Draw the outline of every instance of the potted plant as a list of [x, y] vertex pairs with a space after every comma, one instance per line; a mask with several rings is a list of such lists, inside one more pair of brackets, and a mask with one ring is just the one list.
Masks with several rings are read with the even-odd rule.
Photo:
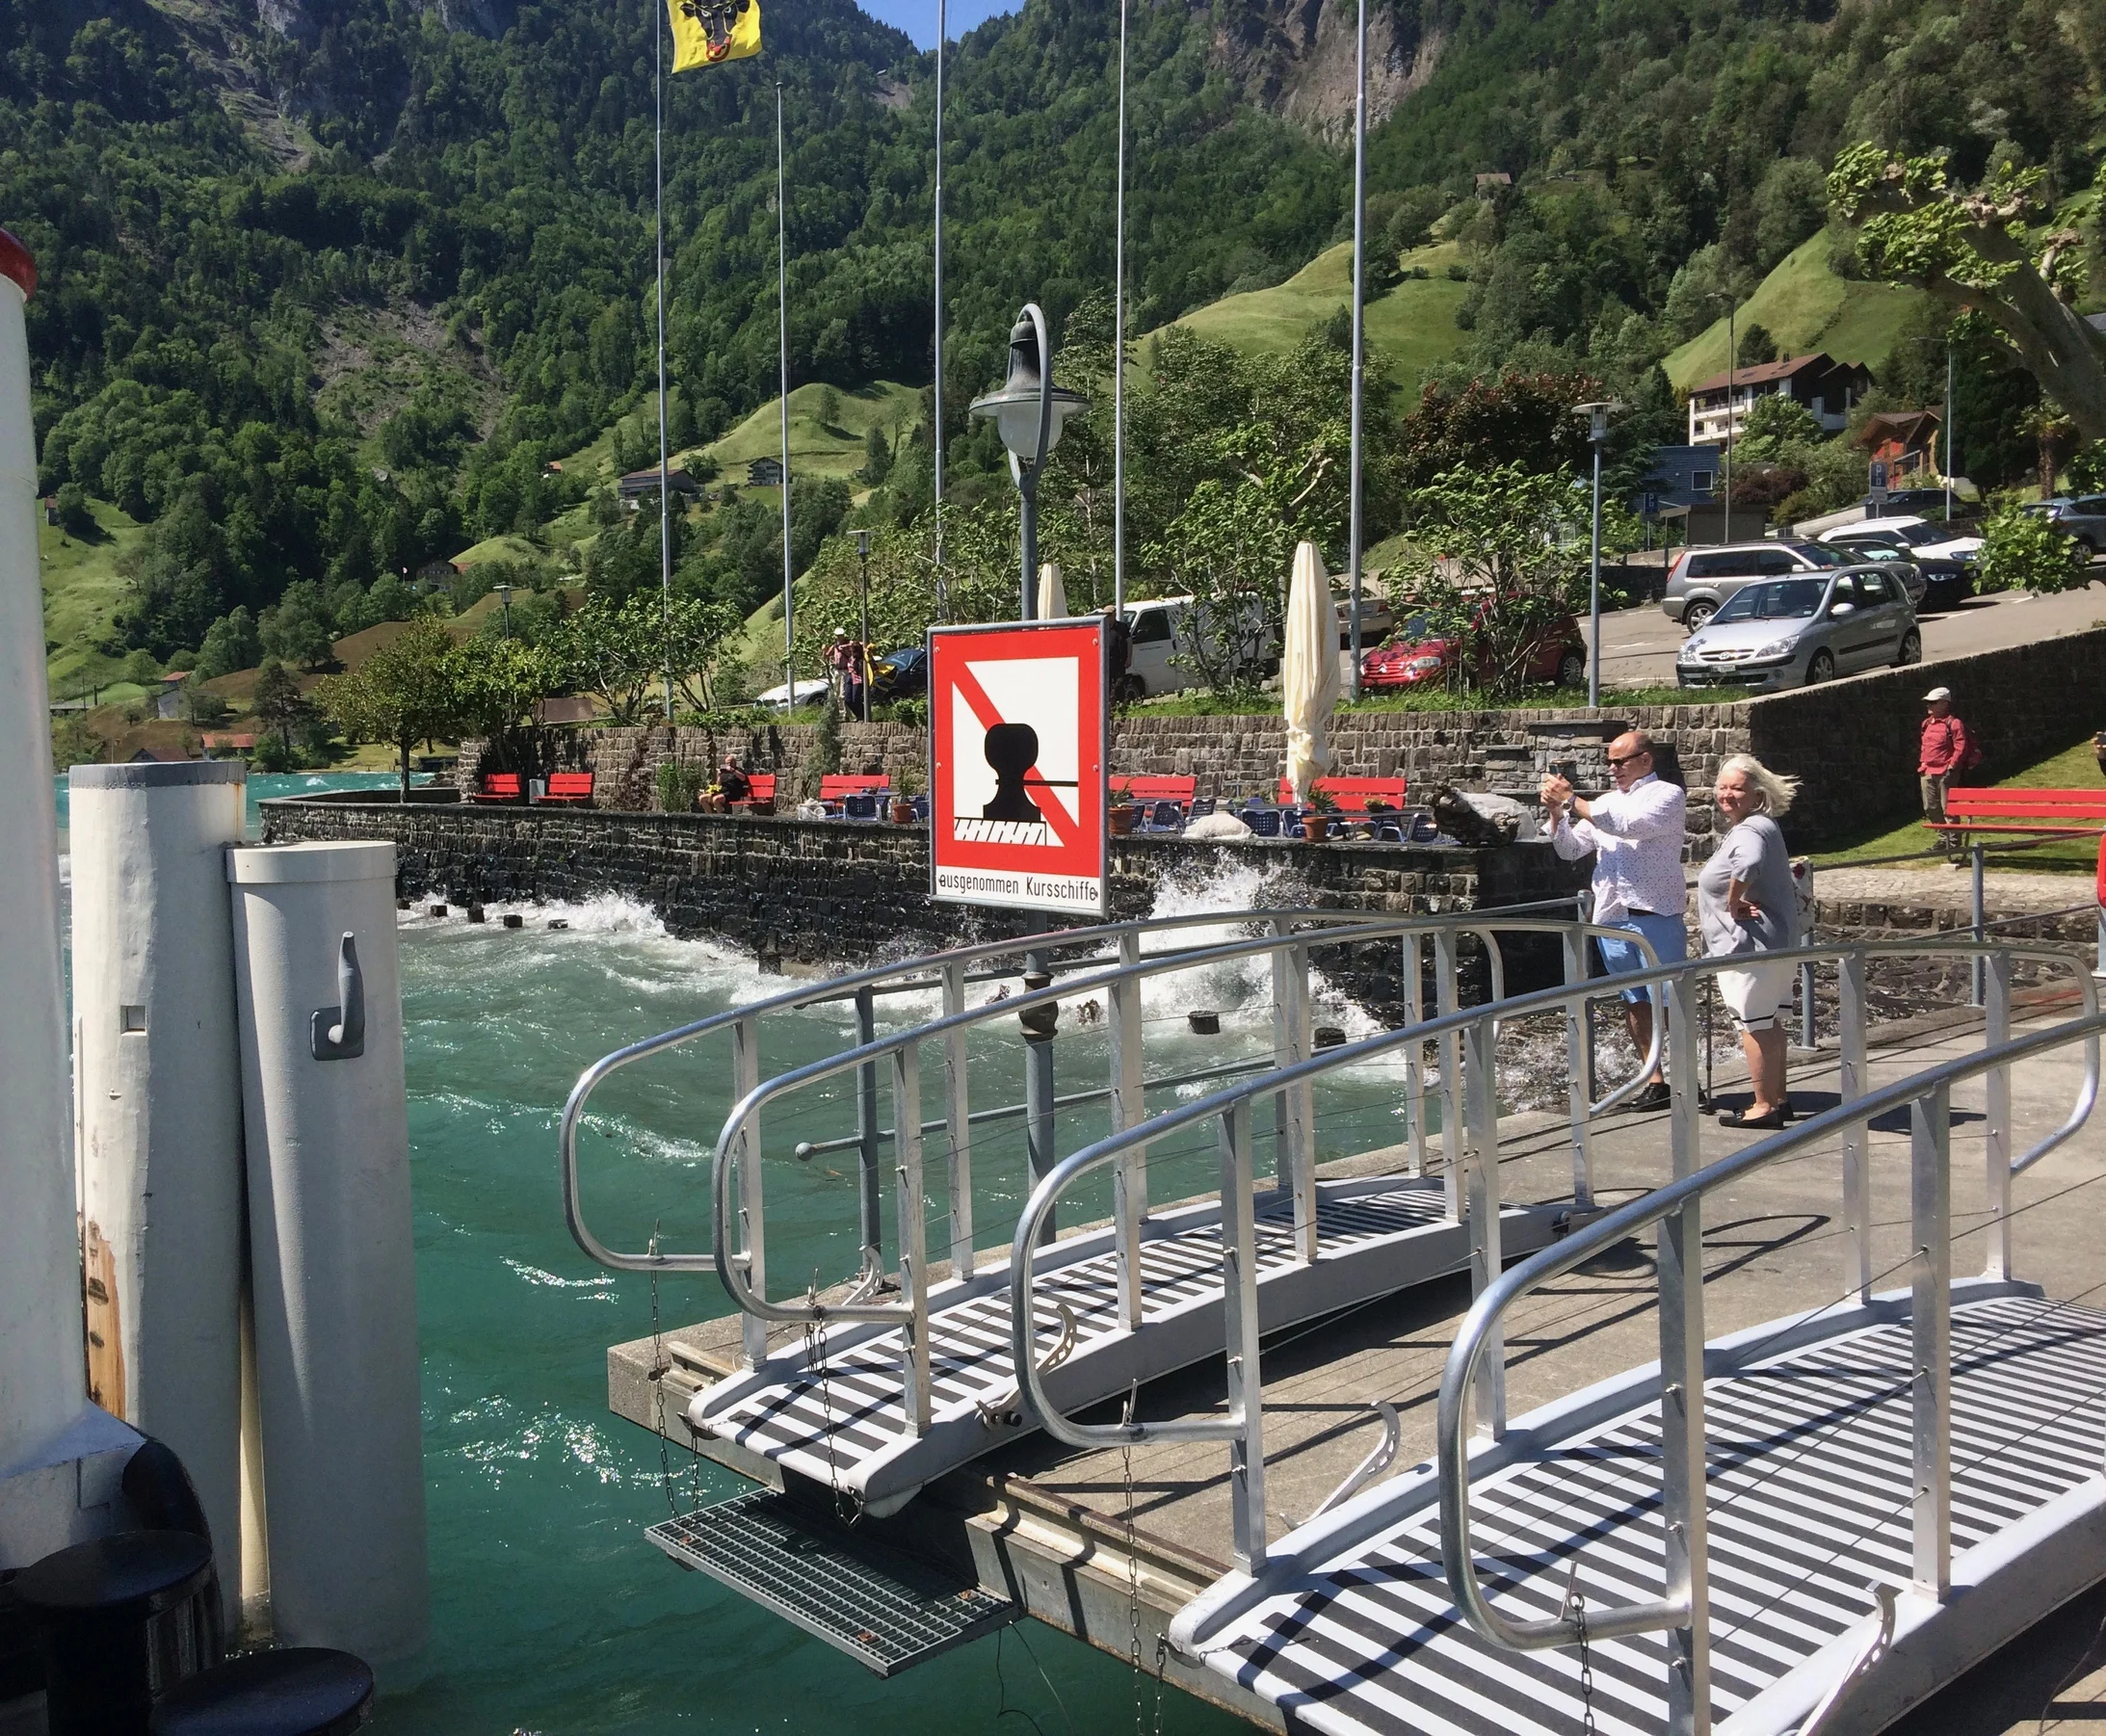
[[1337, 805], [1336, 798], [1318, 783], [1312, 786], [1302, 822], [1305, 840], [1312, 842], [1321, 842], [1328, 839]]
[[1128, 835], [1134, 831], [1140, 815], [1139, 807], [1121, 796], [1115, 799], [1108, 810], [1109, 830], [1115, 835]]
[[890, 820], [896, 825], [912, 824], [916, 817], [912, 797], [918, 793], [921, 779], [918, 768], [905, 764], [893, 776], [893, 793], [890, 804]]

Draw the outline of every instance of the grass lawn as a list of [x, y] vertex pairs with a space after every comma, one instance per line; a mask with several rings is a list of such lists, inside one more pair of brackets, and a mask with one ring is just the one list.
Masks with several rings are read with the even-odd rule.
[[[1323, 252], [1292, 277], [1272, 288], [1229, 296], [1185, 315], [1176, 323], [1212, 341], [1226, 344], [1245, 354], [1284, 354], [1301, 341], [1311, 329], [1349, 304], [1352, 247], [1343, 243]], [[1461, 262], [1461, 249], [1452, 243], [1417, 249], [1402, 256], [1403, 266], [1428, 269], [1430, 277], [1407, 279], [1366, 305], [1368, 344], [1392, 361], [1396, 381], [1407, 393], [1413, 393], [1419, 372], [1457, 354], [1465, 336], [1453, 321], [1469, 286], [1447, 277], [1447, 266]]]
[[[2006, 848], [1991, 848], [1986, 856], [1988, 870], [2068, 872], [2089, 875], [2096, 869], [2098, 843], [2093, 838], [2052, 840], [2028, 849], [2009, 848], [2021, 841], [2014, 836], [2003, 841]], [[2001, 789], [2052, 788], [2090, 790], [2098, 788], [2102, 779], [2089, 736], [2073, 747], [2043, 759], [1990, 787]], [[1816, 859], [1820, 867], [1860, 865], [1875, 858], [1935, 849], [1935, 836], [1916, 819], [1868, 834], [1843, 851], [1824, 854]], [[1935, 860], [1916, 863], [1895, 863], [1898, 868], [1917, 867], [1935, 872], [1941, 864]]]
[[[1846, 281], [1829, 269], [1830, 239], [1824, 230], [1800, 246], [1775, 268], [1735, 314], [1736, 329], [1743, 334], [1751, 324], [1761, 324], [1776, 339], [1780, 356], [1825, 351], [1839, 360], [1882, 366], [1905, 318], [1923, 299], [1920, 292], [1877, 283]], [[1725, 370], [1727, 322], [1723, 316], [1707, 329], [1667, 355], [1662, 365], [1677, 390], [1686, 390], [1696, 381]]]
[[[919, 392], [913, 387], [882, 381], [855, 389], [834, 388], [838, 407], [834, 422], [823, 425], [817, 414], [825, 385], [816, 382], [794, 388], [789, 397], [792, 483], [800, 474], [850, 479], [865, 464], [865, 438], [873, 426], [885, 430], [889, 437], [918, 415]], [[704, 450], [724, 467], [722, 480], [744, 487], [746, 467], [752, 459], [780, 457], [779, 400], [772, 400]]]
[[[67, 697], [115, 672], [120, 660], [93, 648], [108, 630], [123, 587], [118, 564], [138, 542], [145, 529], [113, 505], [92, 500], [89, 507], [100, 534], [87, 541], [57, 527], [39, 522], [40, 574], [43, 592], [48, 679], [54, 696]], [[136, 697], [139, 690], [126, 686], [121, 694], [106, 688], [112, 697]]]

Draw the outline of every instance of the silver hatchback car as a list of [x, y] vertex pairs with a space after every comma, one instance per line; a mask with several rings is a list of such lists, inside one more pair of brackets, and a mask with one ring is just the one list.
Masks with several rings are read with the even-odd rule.
[[1875, 668], [1920, 663], [1924, 646], [1912, 605], [1893, 571], [1859, 566], [1836, 573], [1782, 576], [1746, 583], [1682, 644], [1677, 655], [1677, 682], [1683, 688], [1726, 685], [1769, 692], [1820, 682]]

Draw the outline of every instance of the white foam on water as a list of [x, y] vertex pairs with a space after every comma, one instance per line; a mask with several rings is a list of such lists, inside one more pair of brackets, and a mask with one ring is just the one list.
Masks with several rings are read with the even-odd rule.
[[501, 1262], [529, 1284], [540, 1287], [594, 1292], [582, 1300], [612, 1302], [618, 1300], [611, 1292], [615, 1279], [612, 1274], [586, 1278], [569, 1279], [504, 1255]]

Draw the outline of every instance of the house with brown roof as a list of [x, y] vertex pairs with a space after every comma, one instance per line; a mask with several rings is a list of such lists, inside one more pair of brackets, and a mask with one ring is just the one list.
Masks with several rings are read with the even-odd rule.
[[1898, 487], [1938, 475], [1939, 411], [1923, 409], [1879, 413], [1867, 417], [1855, 441], [1866, 450], [1872, 474], [1884, 477], [1883, 487]]
[[1841, 362], [1822, 352], [1773, 362], [1738, 366], [1694, 384], [1688, 403], [1689, 444], [1729, 442], [1737, 436], [1745, 418], [1760, 396], [1787, 395], [1810, 411], [1828, 434], [1842, 432], [1851, 407], [1871, 387], [1871, 374], [1859, 364]]

